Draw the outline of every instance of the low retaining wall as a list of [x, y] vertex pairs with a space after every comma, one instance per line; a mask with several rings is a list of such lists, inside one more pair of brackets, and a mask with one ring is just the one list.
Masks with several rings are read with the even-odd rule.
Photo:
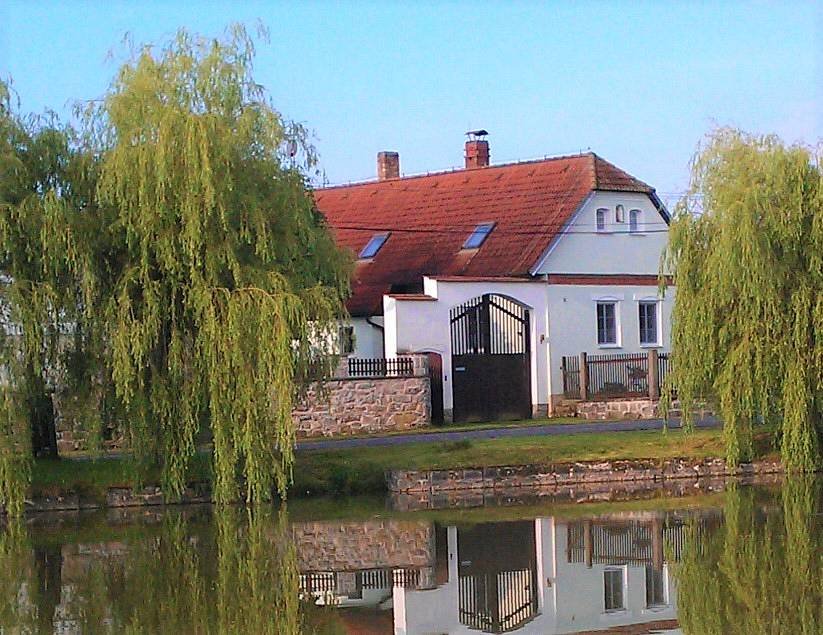
[[310, 388], [302, 404], [295, 409], [293, 414], [298, 438], [363, 434], [406, 430], [431, 425], [430, 383], [427, 376], [396, 378], [358, 378], [329, 380], [321, 386], [315, 385]]
[[737, 468], [729, 468], [723, 459], [708, 459], [701, 461], [691, 461], [676, 459], [663, 462], [649, 460], [562, 464], [558, 465], [531, 465], [484, 467], [443, 470], [392, 470], [387, 473], [387, 485], [390, 492], [436, 492], [473, 489], [511, 489], [537, 487], [554, 488], [578, 484], [609, 482], [660, 481], [671, 479], [693, 479], [703, 477], [745, 476], [759, 474], [778, 474], [783, 472], [783, 466], [778, 462], [765, 461], [742, 465]]
[[578, 402], [576, 406], [577, 416], [584, 419], [593, 420], [638, 419], [648, 419], [660, 417], [659, 401], [647, 399], [624, 399], [626, 400]]

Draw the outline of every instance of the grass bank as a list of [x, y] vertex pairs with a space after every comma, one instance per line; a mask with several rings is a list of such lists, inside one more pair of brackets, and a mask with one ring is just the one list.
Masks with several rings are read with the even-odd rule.
[[[619, 432], [577, 434], [565, 436], [544, 436], [449, 442], [434, 442], [382, 447], [369, 447], [338, 450], [305, 450], [298, 453], [290, 496], [381, 494], [385, 492], [384, 472], [389, 469], [431, 469], [629, 459], [645, 459], [662, 460], [674, 458], [700, 459], [724, 455], [720, 429], [684, 433], [680, 430]], [[155, 484], [160, 480], [156, 470], [140, 474], [134, 462], [126, 457], [92, 460], [39, 460], [35, 462], [30, 496], [37, 497], [72, 492], [93, 500], [104, 499], [107, 488], [132, 485], [136, 483]], [[200, 454], [194, 460], [189, 477], [191, 481], [211, 481], [210, 455]], [[758, 454], [762, 458], [770, 454], [769, 434], [758, 435]]]

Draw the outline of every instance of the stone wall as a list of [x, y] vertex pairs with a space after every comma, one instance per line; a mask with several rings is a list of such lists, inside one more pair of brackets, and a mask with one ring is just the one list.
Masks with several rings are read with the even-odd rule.
[[296, 522], [291, 525], [300, 571], [351, 571], [392, 567], [402, 568], [431, 567], [435, 562], [435, 536], [433, 523], [402, 520], [377, 520], [365, 522], [336, 522], [330, 521]]
[[426, 426], [431, 422], [430, 386], [428, 376], [415, 377], [334, 379], [311, 387], [304, 400], [293, 413], [297, 429], [297, 436], [302, 438], [309, 437], [352, 435], [404, 430]]
[[[586, 401], [563, 399], [556, 402], [553, 412], [554, 416], [574, 416], [588, 420], [618, 420], [625, 419], [630, 420], [659, 418], [663, 416], [658, 401], [646, 398], [627, 398], [604, 401]], [[695, 416], [699, 418], [714, 415], [713, 410], [706, 404], [698, 404], [694, 412]], [[679, 402], [675, 401], [669, 413], [669, 417], [679, 418], [682, 414], [679, 408]]]
[[780, 462], [762, 461], [733, 468], [728, 467], [723, 459], [713, 458], [697, 461], [674, 459], [664, 461], [648, 460], [614, 461], [552, 465], [532, 465], [500, 466], [439, 470], [392, 470], [387, 475], [387, 487], [392, 492], [433, 492], [474, 489], [560, 488], [579, 484], [609, 482], [623, 483], [637, 481], [664, 481], [670, 479], [692, 479], [710, 477], [748, 476], [758, 474], [778, 474], [784, 472]]
[[660, 416], [659, 401], [644, 398], [638, 399], [629, 399], [606, 401], [583, 401], [577, 402], [576, 411], [578, 417], [589, 420], [641, 419], [656, 418]]

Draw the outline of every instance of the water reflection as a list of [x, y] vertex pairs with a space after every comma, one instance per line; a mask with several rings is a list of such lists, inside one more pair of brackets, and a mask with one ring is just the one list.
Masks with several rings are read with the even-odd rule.
[[284, 511], [190, 509], [137, 513], [137, 519], [71, 520], [29, 528], [13, 524], [0, 533], [0, 633], [312, 633], [321, 634], [540, 633], [628, 632], [741, 633], [820, 633], [821, 618], [820, 486], [803, 479], [793, 481], [780, 492], [743, 488], [727, 491], [723, 507], [666, 511], [610, 511], [593, 516], [507, 513], [513, 520], [486, 522], [489, 510], [461, 513], [454, 522], [448, 513], [431, 518], [413, 514], [357, 520], [289, 520]]

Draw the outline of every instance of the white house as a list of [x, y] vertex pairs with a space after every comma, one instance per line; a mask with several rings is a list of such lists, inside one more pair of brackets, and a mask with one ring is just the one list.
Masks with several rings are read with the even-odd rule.
[[[441, 379], [443, 414], [447, 420], [503, 419], [552, 413], [564, 393], [563, 357], [668, 350], [673, 289], [659, 293], [660, 256], [667, 239], [669, 215], [652, 188], [593, 153], [490, 166], [488, 141], [474, 137], [466, 143], [466, 169], [400, 178], [398, 153], [382, 152], [378, 155], [378, 181], [317, 189], [315, 199], [340, 244], [352, 249], [357, 258], [348, 308], [352, 319], [344, 333], [344, 353], [362, 357], [391, 357], [412, 353], [429, 353], [436, 379]], [[439, 403], [433, 403], [433, 416], [437, 417]]]

